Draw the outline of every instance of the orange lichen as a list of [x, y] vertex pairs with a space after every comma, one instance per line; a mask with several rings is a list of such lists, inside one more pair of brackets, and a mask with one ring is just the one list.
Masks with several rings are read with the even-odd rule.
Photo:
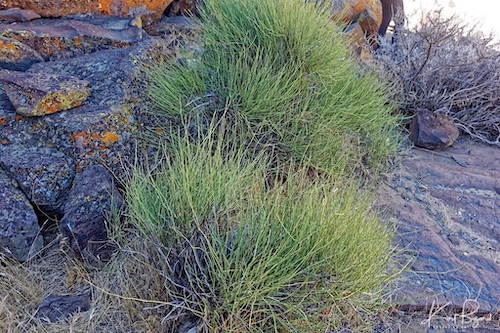
[[19, 115], [17, 115], [15, 119], [17, 121], [21, 121], [19, 120], [23, 119], [23, 116]]
[[20, 0], [6, 0], [1, 3], [6, 8], [18, 7], [24, 9], [30, 9], [35, 11], [43, 17], [58, 17], [79, 14], [97, 14], [117, 16], [131, 16], [135, 14], [141, 14], [141, 10], [148, 14], [147, 16], [155, 20], [159, 19], [166, 8], [173, 0], [81, 0], [77, 1], [71, 0], [62, 0], [58, 1], [50, 0], [40, 0], [36, 1]]
[[0, 125], [4, 125], [5, 123], [5, 118], [0, 118]]
[[119, 140], [120, 136], [118, 134], [110, 132], [105, 132], [102, 136], [101, 141], [107, 145], [115, 143]]
[[4, 139], [0, 142], [4, 145], [8, 144], [8, 140], [6, 139]]

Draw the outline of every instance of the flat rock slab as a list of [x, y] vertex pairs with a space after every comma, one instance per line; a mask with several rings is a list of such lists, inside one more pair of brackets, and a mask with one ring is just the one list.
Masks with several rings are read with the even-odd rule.
[[60, 111], [67, 110], [80, 106], [91, 94], [91, 89], [87, 87], [90, 82], [71, 76], [67, 76], [55, 74], [33, 73], [29, 73], [14, 71], [2, 70], [0, 73], [0, 80], [6, 93], [14, 107], [17, 113], [25, 117], [41, 116], [55, 113]]
[[378, 194], [382, 206], [388, 215], [395, 219], [398, 231], [396, 241], [399, 246], [406, 249], [406, 257], [401, 260], [412, 260], [411, 269], [406, 273], [397, 297], [398, 302], [428, 311], [432, 307], [432, 303], [441, 305], [448, 304], [441, 311], [453, 308], [458, 309], [465, 305], [474, 305], [479, 312], [498, 311], [500, 302], [500, 148], [476, 143], [460, 138], [451, 148], [438, 152], [415, 148], [404, 160], [400, 169], [389, 175], [385, 184], [379, 189]]
[[0, 167], [0, 252], [17, 260], [24, 261], [41, 250], [43, 245], [43, 239], [40, 230], [36, 213], [28, 200], [22, 191], [15, 186], [17, 185]]
[[9, 22], [7, 23], [14, 22], [25, 22], [40, 18], [42, 17], [35, 12], [31, 10], [25, 10], [18, 8], [10, 8], [5, 10], [0, 10], [0, 21]]
[[4, 37], [15, 39], [36, 51], [44, 60], [49, 61], [79, 56], [103, 50], [118, 48], [125, 48], [136, 44], [139, 41], [150, 37], [140, 28], [133, 25], [133, 20], [124, 18], [111, 18], [105, 19], [87, 18], [83, 17], [78, 19], [43, 19], [23, 23], [9, 24], [0, 24], [0, 35]]

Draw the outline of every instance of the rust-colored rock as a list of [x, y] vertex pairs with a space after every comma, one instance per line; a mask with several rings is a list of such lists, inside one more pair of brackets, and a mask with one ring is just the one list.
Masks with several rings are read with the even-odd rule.
[[0, 67], [5, 69], [14, 70], [26, 71], [32, 64], [45, 61], [38, 53], [28, 46], [22, 43], [15, 39], [3, 37], [0, 36]]
[[455, 124], [448, 120], [443, 116], [435, 114], [428, 110], [421, 108], [413, 118], [410, 127], [410, 139], [416, 146], [429, 149], [442, 149], [451, 146], [459, 136], [459, 131]]
[[331, 13], [333, 19], [342, 22], [347, 25], [360, 20], [367, 22], [362, 25], [367, 36], [376, 34], [382, 21], [382, 5], [380, 0], [334, 0], [332, 3]]
[[148, 37], [141, 28], [132, 24], [135, 20], [124, 18], [87, 18], [84, 17], [72, 20], [64, 19], [42, 19], [30, 22], [20, 23], [11, 25], [7, 24], [0, 24], [0, 35], [6, 37], [15, 39], [35, 50], [44, 60], [49, 61], [65, 58], [73, 57], [108, 49], [129, 47]]
[[32, 20], [41, 18], [41, 16], [37, 14], [37, 13], [31, 10], [24, 10], [17, 8], [12, 8], [10, 9], [4, 10], [0, 10], [0, 21], [9, 22], [23, 22], [30, 21]]
[[39, 74], [2, 70], [0, 73], [0, 79], [7, 95], [14, 106], [18, 114], [27, 117], [46, 115], [80, 106], [82, 102], [90, 96], [91, 91], [87, 86], [89, 81], [83, 81], [71, 76]]
[[161, 18], [162, 14], [167, 7], [173, 0], [77, 0], [40, 0], [36, 1], [30, 0], [5, 0], [0, 2], [0, 9], [8, 9], [18, 7], [18, 8], [32, 10], [44, 17], [62, 17], [70, 15], [83, 14], [98, 14], [110, 16], [131, 17], [142, 16], [147, 25]]

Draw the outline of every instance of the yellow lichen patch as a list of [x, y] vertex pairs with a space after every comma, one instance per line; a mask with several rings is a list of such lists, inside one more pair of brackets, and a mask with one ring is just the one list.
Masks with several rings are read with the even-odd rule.
[[76, 89], [72, 89], [64, 92], [60, 92], [60, 91], [48, 94], [45, 98], [43, 98], [33, 111], [33, 115], [42, 115], [51, 114], [59, 111], [71, 109], [75, 107], [80, 106], [82, 102], [90, 95], [90, 89]]
[[115, 143], [119, 140], [120, 136], [118, 134], [111, 132], [105, 132], [102, 136], [101, 141], [107, 145]]

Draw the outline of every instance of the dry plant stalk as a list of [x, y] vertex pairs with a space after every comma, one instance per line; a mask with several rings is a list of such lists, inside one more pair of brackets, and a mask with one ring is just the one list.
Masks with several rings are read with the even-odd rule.
[[472, 137], [489, 144], [500, 146], [500, 44], [494, 41], [492, 35], [486, 36], [477, 30], [477, 26], [469, 26], [461, 21], [456, 16], [446, 17], [441, 10], [422, 14], [418, 26], [411, 30], [407, 28], [395, 37], [393, 43], [381, 42], [383, 46], [376, 53], [378, 70], [391, 81], [395, 100], [399, 102], [401, 112], [411, 116], [420, 108], [425, 108], [452, 118], [460, 129]]

